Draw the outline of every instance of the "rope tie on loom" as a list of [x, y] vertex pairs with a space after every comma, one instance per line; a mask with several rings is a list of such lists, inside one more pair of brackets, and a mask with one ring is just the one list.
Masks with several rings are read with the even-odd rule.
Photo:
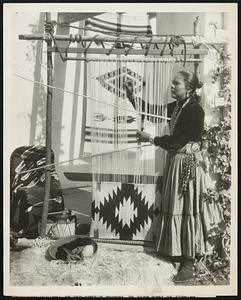
[[54, 32], [54, 27], [56, 24], [56, 22], [55, 21], [47, 22], [45, 20], [44, 24], [44, 28], [45, 32], [50, 32], [48, 33], [53, 34]]
[[[77, 33], [79, 34], [72, 35], [74, 34], [70, 34], [70, 43], [74, 43], [75, 42], [79, 43], [81, 42], [83, 48], [85, 48], [84, 42], [81, 34]], [[96, 45], [100, 45], [99, 44], [104, 42], [99, 42], [95, 40], [99, 35], [100, 34], [95, 34], [97, 35], [94, 35], [86, 48], [88, 49], [86, 50], [88, 50], [94, 41], [96, 43]]]
[[[55, 21], [50, 21], [52, 22], [45, 23], [45, 30], [49, 31], [51, 36], [51, 38], [54, 42], [56, 48], [62, 60], [65, 61], [67, 60], [67, 49], [69, 48], [66, 48], [66, 57], [64, 58], [59, 50], [55, 39], [53, 35], [54, 31], [54, 26], [58, 25], [62, 26], [66, 26], [71, 28], [84, 29], [84, 28], [59, 23]], [[186, 54], [187, 50], [186, 47], [186, 43], [183, 37], [178, 35], [170, 38], [169, 45], [170, 52], [171, 56], [173, 56], [175, 47], [179, 47], [181, 43], [182, 44], [184, 45], [184, 60], [183, 67], [185, 67], [186, 61]], [[74, 36], [70, 33], [70, 43], [73, 42], [77, 42], [77, 43], [81, 42], [83, 48], [85, 47], [83, 42], [82, 37], [79, 33]], [[125, 34], [121, 34], [118, 32], [117, 40], [107, 54], [107, 56], [111, 54], [114, 48], [116, 48], [119, 43], [119, 38]], [[145, 55], [146, 56], [148, 55], [152, 40], [154, 36], [163, 36], [161, 35], [153, 35], [152, 33], [149, 44], [146, 48], [147, 49]], [[129, 49], [126, 50], [125, 55], [127, 56], [130, 50], [133, 46], [135, 42], [138, 35], [136, 35], [132, 43], [129, 48]], [[91, 45], [94, 41], [98, 34], [93, 37], [93, 38], [88, 45], [84, 53], [86, 54]], [[161, 57], [164, 53], [164, 52], [167, 42], [168, 36], [166, 36], [166, 40], [165, 41], [164, 46], [160, 54]], [[46, 40], [50, 38], [47, 33], [45, 37]], [[143, 44], [141, 43], [140, 43], [143, 50], [145, 48]], [[196, 35], [195, 38], [199, 37], [199, 41], [201, 36]], [[103, 42], [99, 43], [105, 48]], [[109, 32], [103, 32], [106, 34], [112, 34]], [[154, 45], [158, 48], [157, 44]], [[128, 37], [131, 34], [127, 34]], [[94, 42], [98, 45], [96, 41]]]
[[163, 56], [165, 49], [168, 43], [168, 37], [166, 37], [165, 42], [163, 48], [160, 53], [160, 56]]
[[[70, 46], [73, 39], [74, 39], [71, 33], [70, 36], [70, 40], [67, 47], [66, 46], [65, 53], [65, 62], [68, 58], [68, 50]], [[58, 50], [60, 57], [61, 55], [61, 54], [58, 48], [57, 49]]]
[[95, 35], [94, 35], [86, 48], [84, 52], [84, 54], [85, 56], [87, 52], [93, 42], [95, 41], [96, 37], [100, 36], [97, 34]]
[[180, 46], [180, 44], [183, 44], [184, 46], [184, 60], [183, 67], [185, 67], [186, 59], [186, 44], [184, 38], [181, 36], [175, 36], [171, 37], [171, 38], [169, 42], [169, 47], [171, 56], [173, 56], [174, 52], [174, 48], [176, 48]]
[[118, 36], [115, 42], [112, 47], [108, 52], [106, 55], [109, 56], [117, 45], [118, 45], [120, 38], [120, 36]]
[[[98, 34], [94, 35], [89, 43], [86, 48], [85, 47], [84, 40], [83, 42], [82, 35], [80, 34], [74, 34], [76, 35], [70, 34], [68, 47], [67, 46], [65, 50], [66, 56], [65, 62], [67, 60], [68, 56], [68, 49], [70, 47], [71, 43], [78, 42], [76, 43], [80, 43], [80, 41], [83, 48], [85, 48], [84, 54], [85, 55], [87, 54], [88, 50], [94, 41], [97, 45], [97, 42], [95, 41], [96, 37], [100, 36]], [[57, 46], [58, 53], [60, 54], [61, 57], [61, 52], [59, 50]]]
[[136, 41], [138, 37], [136, 36], [129, 47], [125, 52], [125, 56], [127, 56], [132, 48], [133, 48], [133, 46]]
[[[45, 21], [45, 30], [49, 31], [49, 33], [45, 35], [45, 40], [52, 39], [54, 43], [56, 49], [60, 56], [62, 61], [64, 61], [64, 62], [68, 60], [68, 49], [71, 43], [77, 42], [77, 43], [81, 42], [83, 48], [85, 48], [85, 46], [81, 34], [70, 34], [68, 47], [66, 47], [65, 52], [65, 58], [59, 50], [57, 43], [53, 34], [54, 32], [54, 26], [58, 23], [54, 21], [47, 23]], [[176, 48], [180, 46], [180, 44], [184, 44], [184, 58], [183, 67], [185, 67], [186, 61], [186, 53], [187, 51], [186, 47], [186, 43], [183, 37], [181, 36], [175, 36], [170, 38], [170, 40], [168, 44], [169, 46], [171, 56], [175, 55], [174, 54], [174, 50], [175, 46]], [[84, 53], [86, 55], [89, 49], [94, 41], [97, 45], [100, 44], [105, 48], [103, 42], [96, 43], [98, 42], [94, 40], [99, 36], [99, 34], [95, 34], [92, 38], [85, 50]], [[106, 55], [108, 56], [112, 53], [115, 48], [120, 48], [119, 46], [119, 42], [121, 35], [119, 34], [116, 41]], [[151, 47], [152, 39], [153, 41], [153, 36], [151, 36], [148, 45], [144, 46], [141, 42], [140, 44], [142, 48], [142, 49], [146, 48], [145, 56], [146, 58], [148, 54]], [[129, 47], [125, 52], [125, 56], [127, 56], [132, 48], [138, 37], [139, 36], [136, 36]], [[168, 37], [167, 36], [163, 48], [160, 53], [160, 56], [163, 56], [166, 46]], [[176, 61], [181, 61], [178, 57]], [[157, 44], [154, 45], [158, 48]]]
[[[60, 24], [55, 21], [51, 21], [53, 22], [45, 22], [44, 26], [46, 31], [50, 33], [46, 35], [46, 39], [50, 39], [50, 37], [53, 41], [56, 49], [59, 54], [62, 61], [64, 62], [67, 60], [68, 56], [68, 48], [69, 48], [71, 43], [77, 42], [77, 43], [81, 42], [83, 48], [85, 48], [85, 46], [81, 34], [74, 34], [76, 35], [70, 34], [69, 37], [69, 43], [65, 50], [65, 58], [62, 54], [60, 50], [59, 52], [59, 46], [58, 48], [57, 42], [54, 36], [54, 26], [56, 26], [56, 24]], [[95, 34], [97, 35], [94, 35], [89, 43], [86, 48], [84, 52], [85, 55], [93, 42], [94, 42], [98, 43], [94, 40], [99, 36], [99, 34]]]
[[82, 37], [82, 35], [78, 33], [79, 34], [72, 35], [74, 34], [70, 34], [69, 37], [69, 43], [73, 43], [75, 42], [80, 43], [81, 41], [82, 46], [85, 47]]
[[[44, 26], [45, 32], [48, 32], [48, 34], [46, 34], [47, 39], [51, 39], [54, 43], [54, 45], [56, 49], [59, 54], [62, 61], [65, 62], [67, 59], [67, 49], [66, 52], [66, 57], [63, 56], [61, 52], [60, 52], [58, 47], [57, 42], [54, 36], [54, 26], [56, 26], [57, 22], [54, 21], [48, 22], [45, 21]], [[71, 36], [70, 34], [70, 38], [71, 40]]]
[[146, 47], [147, 49], [145, 53], [145, 57], [148, 55], [151, 45], [153, 38], [154, 37], [151, 37], [149, 42], [147, 46]]

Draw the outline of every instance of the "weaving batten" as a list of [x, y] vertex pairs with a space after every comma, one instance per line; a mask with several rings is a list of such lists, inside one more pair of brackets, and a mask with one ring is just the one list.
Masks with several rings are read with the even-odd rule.
[[[52, 167], [63, 164], [69, 163], [74, 161], [85, 160], [91, 159], [97, 156], [109, 155], [107, 154], [118, 152], [131, 150], [139, 148], [140, 146], [132, 146], [133, 147], [122, 148], [124, 149], [119, 149], [112, 151], [107, 151], [100, 153], [88, 155], [84, 155], [80, 157], [75, 158], [70, 160], [61, 161], [56, 163], [47, 164], [39, 167], [29, 169], [24, 171], [20, 171], [16, 170], [16, 174], [21, 175], [19, 174], [24, 174], [38, 170], [45, 169], [51, 167]], [[142, 147], [151, 146], [151, 144], [144, 144], [146, 145], [141, 145], [141, 148]]]

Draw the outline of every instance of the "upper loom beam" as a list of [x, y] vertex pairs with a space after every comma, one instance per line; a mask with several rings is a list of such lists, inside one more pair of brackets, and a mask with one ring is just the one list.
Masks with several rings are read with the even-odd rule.
[[[75, 59], [66, 57], [70, 53], [99, 54], [106, 54], [107, 56], [110, 54], [121, 55], [142, 55], [146, 56], [147, 52], [146, 46], [149, 45], [148, 55], [155, 55], [159, 56], [166, 55], [184, 55], [184, 50], [173, 48], [171, 53], [170, 49], [159, 49], [158, 45], [165, 45], [170, 43], [173, 35], [168, 36], [154, 36], [150, 37], [130, 36], [120, 36], [116, 37], [103, 35], [87, 36], [78, 34], [74, 36], [72, 34], [68, 35], [37, 34], [22, 34], [18, 36], [20, 40], [45, 40], [46, 42], [54, 40], [55, 46], [48, 46], [48, 52], [59, 52], [63, 61]], [[192, 45], [193, 47], [186, 48], [186, 55], [194, 55], [194, 58], [198, 58], [202, 55], [208, 55], [208, 50], [204, 48], [200, 49], [200, 45], [204, 44], [208, 45], [212, 44], [213, 45], [226, 44], [227, 41], [215, 39], [209, 39], [198, 36], [195, 28], [193, 36], [183, 36], [182, 38], [186, 45]], [[81, 47], [58, 47], [56, 43], [58, 41], [65, 41], [71, 43], [78, 42], [76, 43], [81, 43]], [[93, 43], [103, 46], [101, 48], [94, 48], [89, 46]], [[139, 49], [133, 48], [134, 44], [135, 45], [143, 46]], [[113, 47], [117, 43], [123, 45], [123, 47]], [[104, 46], [104, 43], [112, 43], [112, 46]], [[197, 21], [194, 26], [196, 26]]]
[[[120, 55], [125, 55], [125, 56], [129, 55], [145, 55], [146, 53], [146, 49], [131, 49], [133, 48], [128, 49], [128, 54], [126, 55], [126, 50], [127, 52], [126, 48], [118, 48], [113, 50], [112, 49], [111, 54]], [[86, 49], [87, 48], [76, 48], [72, 47], [68, 48], [60, 47], [49, 47], [48, 50], [52, 52], [59, 52], [67, 54], [76, 53], [85, 53]], [[110, 49], [106, 48], [89, 48], [86, 53], [89, 54], [104, 54], [108, 55], [108, 53]], [[186, 55], [206, 55], [208, 54], [208, 50], [206, 49], [187, 49]], [[168, 49], [164, 50], [163, 52], [159, 49], [150, 49], [148, 53], [148, 56], [152, 55], [156, 55], [160, 56], [165, 55], [170, 55], [170, 50]], [[182, 55], [184, 54], [184, 50], [182, 49], [174, 49], [173, 51], [173, 55]]]
[[[149, 44], [165, 44], [169, 42], [170, 41], [166, 39], [166, 36], [138, 37], [140, 36], [121, 36], [121, 35], [117, 37], [102, 35], [96, 35], [94, 39], [94, 42], [100, 43], [103, 42], [107, 42], [114, 43], [118, 38], [118, 42], [122, 43]], [[18, 36], [20, 40], [46, 40], [52, 37], [42, 34], [22, 34]], [[60, 41], [77, 42], [77, 41], [74, 36], [68, 35], [55, 35], [53, 36], [56, 41]], [[228, 42], [218, 39], [214, 38], [216, 39], [201, 38], [201, 42], [208, 44], [225, 44]], [[188, 46], [188, 44], [193, 45], [193, 37], [196, 37], [194, 36], [184, 36], [185, 42]], [[87, 36], [83, 35], [80, 39], [84, 42], [93, 42], [93, 38], [92, 36]], [[170, 34], [170, 40], [172, 36]]]

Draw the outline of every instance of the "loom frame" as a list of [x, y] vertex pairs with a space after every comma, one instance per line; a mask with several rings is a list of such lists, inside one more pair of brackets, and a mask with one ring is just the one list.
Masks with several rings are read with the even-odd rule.
[[[53, 82], [53, 74], [52, 53], [59, 53], [62, 61], [75, 60], [86, 60], [86, 54], [106, 54], [107, 56], [112, 55], [144, 55], [145, 57], [153, 55], [158, 57], [167, 56], [171, 56], [176, 57], [184, 55], [184, 50], [176, 49], [164, 49], [174, 35], [144, 36], [130, 36], [122, 34], [116, 37], [97, 34], [93, 37], [82, 35], [77, 35], [73, 37], [73, 35], [54, 35], [54, 27], [57, 23], [51, 20], [51, 13], [47, 12], [45, 14], [45, 25], [44, 34], [19, 34], [19, 40], [41, 40], [46, 42], [47, 46], [47, 81], [46, 118], [46, 165], [51, 165], [50, 156], [51, 158], [52, 138], [52, 106], [53, 88], [51, 87]], [[206, 39], [197, 34], [198, 16], [193, 23], [194, 29], [194, 35], [181, 35], [186, 45], [191, 45], [194, 47], [186, 50], [186, 55], [193, 55], [194, 59], [187, 59], [184, 61], [189, 61], [194, 63], [194, 68], [196, 74], [198, 71], [199, 63], [203, 61], [201, 57], [208, 53], [208, 49], [202, 49], [200, 46], [204, 44], [209, 45], [213, 45], [226, 44], [226, 41]], [[46, 236], [46, 229], [48, 210], [48, 202], [50, 195], [50, 171], [49, 166], [46, 167], [45, 182], [45, 195], [43, 203], [43, 210], [42, 214], [40, 234], [42, 237]], [[65, 41], [70, 43], [68, 47], [58, 47], [56, 41]], [[68, 54], [84, 54], [84, 58], [73, 57], [69, 57]], [[77, 48], [69, 47], [74, 42], [81, 43], [81, 47]], [[89, 48], [94, 43], [102, 46], [102, 48]], [[106, 48], [104, 43], [112, 43], [111, 47]], [[194, 44], [193, 37], [200, 41]], [[137, 45], [142, 49], [133, 49]], [[127, 43], [130, 43], [129, 47], [125, 47]], [[160, 45], [165, 45], [161, 50]], [[179, 62], [184, 60], [179, 58]], [[122, 47], [119, 46], [122, 42]]]

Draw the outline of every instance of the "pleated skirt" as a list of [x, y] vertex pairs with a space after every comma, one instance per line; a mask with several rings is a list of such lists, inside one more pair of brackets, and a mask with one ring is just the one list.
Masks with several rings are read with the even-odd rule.
[[203, 196], [207, 191], [207, 189], [212, 187], [212, 182], [208, 174], [204, 170], [202, 166], [202, 157], [200, 152], [195, 153], [197, 163], [195, 179], [189, 181], [185, 195], [182, 192], [182, 171], [186, 153], [168, 152], [163, 177], [162, 197], [160, 203], [160, 213], [157, 220], [156, 249], [159, 254], [163, 256], [184, 256], [189, 258], [193, 258], [197, 255], [207, 254], [211, 253], [211, 246], [209, 242], [210, 237], [215, 230], [223, 220], [222, 209], [219, 203], [205, 201]]

